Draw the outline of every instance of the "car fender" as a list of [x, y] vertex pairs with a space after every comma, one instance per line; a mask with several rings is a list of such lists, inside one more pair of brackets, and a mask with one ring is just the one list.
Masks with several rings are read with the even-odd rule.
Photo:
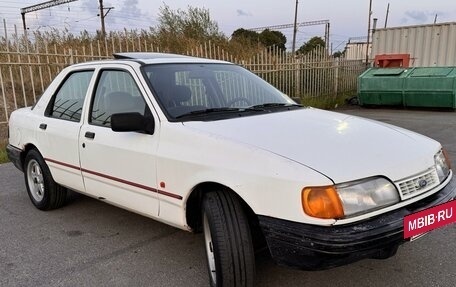
[[[281, 218], [294, 221], [325, 225], [333, 224], [334, 220], [317, 219], [306, 215], [302, 209], [301, 194], [303, 188], [310, 185], [329, 185], [334, 184], [329, 178], [303, 165], [259, 148], [202, 132], [182, 125], [178, 123], [173, 123], [162, 126], [157, 162], [157, 178], [160, 186], [165, 186], [163, 191], [177, 195], [180, 199], [160, 194], [160, 218], [167, 222], [173, 222], [178, 225], [185, 225], [185, 205], [191, 193], [198, 184], [205, 182], [213, 182], [228, 187], [241, 197], [250, 207], [257, 214]], [[239, 159], [249, 158], [240, 164]]]

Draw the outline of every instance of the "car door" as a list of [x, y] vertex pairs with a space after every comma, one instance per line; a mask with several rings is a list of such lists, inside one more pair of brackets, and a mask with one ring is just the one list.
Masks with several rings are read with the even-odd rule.
[[79, 161], [79, 134], [82, 123], [82, 117], [84, 104], [95, 69], [84, 70], [73, 70], [66, 75], [61, 84], [51, 98], [45, 111], [45, 116], [41, 118], [37, 125], [37, 147], [50, 169], [53, 177], [56, 182], [62, 185], [81, 192], [85, 191]]
[[[146, 101], [144, 95], [146, 94], [137, 76], [131, 68], [127, 67], [121, 69], [102, 69], [98, 73], [88, 113], [88, 117], [81, 128], [80, 137], [80, 152], [81, 168], [87, 193], [109, 202], [148, 216], [158, 216], [158, 201], [156, 173], [156, 152], [158, 144], [158, 118], [152, 113], [149, 105]], [[114, 132], [111, 128], [111, 115], [117, 113], [126, 113], [129, 112], [137, 112], [143, 115], [154, 117], [156, 129], [153, 135], [139, 132]]]

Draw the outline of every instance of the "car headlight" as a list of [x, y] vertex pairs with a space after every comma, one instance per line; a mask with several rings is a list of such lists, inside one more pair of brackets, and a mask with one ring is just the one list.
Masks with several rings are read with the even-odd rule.
[[302, 203], [305, 213], [314, 217], [329, 219], [335, 219], [342, 218], [369, 212], [387, 206], [394, 204], [400, 201], [400, 197], [396, 188], [390, 181], [382, 177], [375, 177], [366, 179], [350, 182], [333, 186], [319, 187], [307, 187], [302, 190]]
[[365, 213], [377, 209], [394, 204], [400, 201], [399, 193], [394, 185], [387, 179], [380, 177], [368, 179], [337, 185], [336, 188], [341, 199], [346, 217], [361, 213]]
[[445, 151], [444, 150], [440, 150], [434, 157], [435, 162], [435, 166], [439, 179], [440, 182], [443, 182], [448, 176], [450, 172], [451, 166], [450, 167], [450, 162]]

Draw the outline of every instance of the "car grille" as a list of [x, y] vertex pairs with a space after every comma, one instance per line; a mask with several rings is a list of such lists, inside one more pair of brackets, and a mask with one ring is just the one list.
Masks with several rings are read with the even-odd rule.
[[430, 190], [439, 185], [439, 181], [438, 176], [436, 170], [433, 168], [421, 174], [403, 180], [396, 183], [399, 187], [401, 198], [404, 200], [415, 196]]

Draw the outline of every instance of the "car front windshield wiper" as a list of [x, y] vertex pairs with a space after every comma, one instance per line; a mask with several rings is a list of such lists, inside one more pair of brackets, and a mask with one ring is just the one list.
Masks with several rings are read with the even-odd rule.
[[197, 110], [186, 113], [180, 115], [175, 117], [176, 119], [188, 117], [197, 116], [202, 116], [211, 114], [226, 113], [230, 113], [243, 111], [245, 109], [235, 108], [226, 107], [223, 107], [219, 108], [211, 108], [199, 110]]
[[266, 104], [262, 104], [256, 105], [246, 108], [246, 110], [255, 110], [279, 108], [294, 108], [303, 107], [302, 105], [289, 103], [264, 103]]
[[192, 111], [176, 116], [175, 119], [198, 117], [210, 115], [218, 115], [238, 113], [255, 112], [266, 112], [271, 109], [278, 108], [282, 108], [303, 107], [297, 104], [283, 103], [265, 103], [267, 104], [256, 105], [249, 107], [236, 108], [232, 107], [206, 108], [208, 109], [196, 110]]

